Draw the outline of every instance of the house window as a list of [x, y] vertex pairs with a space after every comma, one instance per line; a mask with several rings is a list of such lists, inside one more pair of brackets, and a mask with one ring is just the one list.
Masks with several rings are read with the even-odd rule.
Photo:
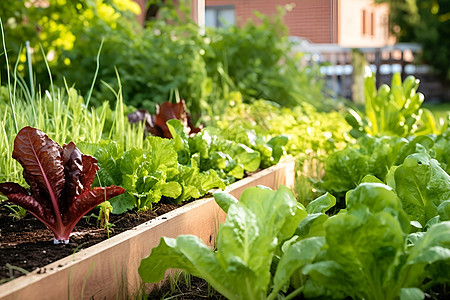
[[371, 12], [370, 17], [370, 34], [373, 38], [375, 35], [375, 21], [374, 12]]
[[366, 19], [366, 11], [364, 8], [362, 11], [362, 18], [361, 22], [362, 28], [362, 34], [363, 36], [367, 34], [366, 21], [367, 17]]
[[234, 5], [227, 5], [223, 6], [205, 6], [205, 23], [207, 27], [224, 27], [236, 24], [235, 23], [235, 9]]
[[389, 29], [388, 31], [389, 25], [389, 17], [387, 15], [383, 15], [381, 20], [381, 26], [383, 34], [384, 39], [387, 40], [389, 37]]
[[374, 37], [375, 35], [375, 15], [373, 11], [370, 12], [365, 9], [364, 8], [361, 12], [361, 32], [363, 36], [369, 36]]

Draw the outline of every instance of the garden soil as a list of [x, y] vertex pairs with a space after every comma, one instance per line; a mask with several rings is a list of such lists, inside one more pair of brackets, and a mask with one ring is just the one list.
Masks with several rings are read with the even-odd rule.
[[148, 300], [165, 299], [190, 300], [199, 300], [203, 299], [218, 300], [226, 300], [227, 298], [223, 296], [213, 289], [204, 279], [185, 274], [186, 276], [181, 275], [175, 279], [171, 278], [159, 289], [154, 289], [148, 296]]
[[61, 244], [53, 245], [53, 233], [32, 215], [28, 213], [22, 220], [15, 220], [11, 215], [11, 211], [3, 205], [0, 206], [0, 284], [23, 275], [36, 269], [43, 272], [46, 265], [107, 239], [109, 237], [116, 235], [181, 206], [162, 201], [154, 205], [152, 211], [137, 212], [133, 211], [120, 215], [111, 214], [109, 222], [112, 224], [109, 235], [106, 229], [100, 228], [97, 223], [97, 217], [89, 213], [79, 221], [80, 222], [75, 226], [68, 245]]

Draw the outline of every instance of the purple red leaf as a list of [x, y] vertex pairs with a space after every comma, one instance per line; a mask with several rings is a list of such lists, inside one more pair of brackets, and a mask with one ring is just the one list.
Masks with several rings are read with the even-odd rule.
[[30, 192], [16, 183], [9, 182], [0, 184], [0, 191], [12, 202], [23, 207], [35, 216], [51, 230], [58, 241], [68, 241], [71, 232], [82, 216], [102, 202], [125, 192], [123, 188], [115, 186], [103, 188], [99, 187], [91, 189], [98, 168], [96, 164], [97, 160], [91, 156], [82, 154], [72, 141], [62, 148], [41, 131], [30, 127], [24, 127], [17, 135], [14, 142], [13, 158], [19, 161], [24, 169], [23, 174], [24, 178], [30, 187]]
[[161, 104], [161, 106], [157, 106], [157, 111], [156, 115], [152, 115], [145, 110], [141, 109], [133, 113], [128, 114], [128, 118], [131, 123], [137, 123], [145, 121], [146, 128], [147, 132], [153, 135], [168, 138], [172, 138], [169, 130], [166, 124], [167, 120], [176, 119], [180, 120], [184, 127], [189, 128], [191, 134], [197, 133], [201, 131], [201, 127], [195, 128], [190, 115], [187, 111], [185, 102], [182, 98], [179, 103], [171, 103], [167, 101]]

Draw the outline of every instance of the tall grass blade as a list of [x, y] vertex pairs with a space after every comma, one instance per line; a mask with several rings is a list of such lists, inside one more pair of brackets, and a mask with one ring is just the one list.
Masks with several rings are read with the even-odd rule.
[[51, 70], [48, 64], [47, 58], [45, 54], [44, 50], [42, 46], [42, 44], [40, 44], [40, 48], [42, 53], [45, 64], [49, 75], [50, 85], [52, 93], [54, 93], [54, 86], [52, 77]]
[[31, 59], [30, 42], [28, 41], [25, 42], [26, 52], [27, 61], [29, 80], [29, 86], [31, 95], [34, 95], [34, 87], [33, 80], [32, 63]]
[[100, 64], [100, 56], [102, 48], [104, 41], [104, 39], [102, 39], [97, 55], [96, 60], [96, 71], [95, 71], [93, 80], [89, 91], [86, 97], [86, 106], [88, 106], [91, 98], [92, 92], [94, 88], [96, 80], [98, 75]]
[[8, 91], [9, 95], [12, 112], [15, 128], [16, 134], [18, 131], [18, 126], [15, 113], [14, 106], [12, 101], [13, 101], [11, 89], [11, 83], [9, 67], [9, 63], [7, 51], [6, 46], [3, 24], [1, 17], [0, 18], [0, 26], [2, 38], [3, 48], [5, 57], [7, 72]]

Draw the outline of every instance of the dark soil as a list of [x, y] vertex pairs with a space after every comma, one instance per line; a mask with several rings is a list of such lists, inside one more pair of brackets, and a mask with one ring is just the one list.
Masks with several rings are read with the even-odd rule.
[[226, 298], [213, 289], [204, 279], [192, 276], [188, 274], [180, 274], [176, 279], [171, 278], [160, 288], [153, 290], [148, 296], [148, 300], [159, 299], [169, 299], [198, 300], [202, 299], [225, 300]]
[[76, 225], [70, 238], [70, 243], [66, 245], [61, 244], [53, 245], [53, 233], [33, 216], [29, 213], [22, 219], [18, 221], [11, 216], [11, 212], [0, 203], [0, 284], [58, 260], [107, 239], [107, 238], [118, 234], [181, 206], [162, 202], [153, 205], [153, 210], [141, 212], [132, 211], [121, 215], [115, 215], [111, 214], [109, 222], [113, 225], [110, 230], [109, 235], [106, 229], [97, 227], [97, 218], [88, 214]]

